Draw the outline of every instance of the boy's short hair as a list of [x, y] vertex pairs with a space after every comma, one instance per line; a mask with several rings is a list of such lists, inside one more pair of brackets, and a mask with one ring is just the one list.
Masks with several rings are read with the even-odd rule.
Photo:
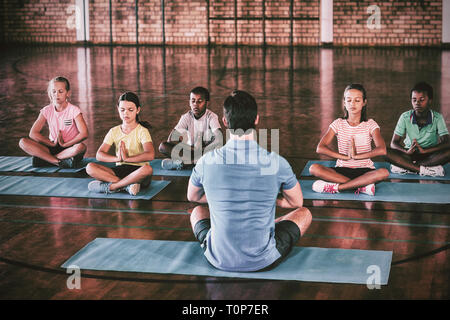
[[203, 87], [199, 86], [194, 88], [189, 92], [194, 94], [201, 95], [203, 97], [205, 101], [209, 101], [210, 99], [210, 95], [209, 90]]
[[226, 98], [224, 102], [224, 115], [226, 119], [228, 124], [228, 128], [235, 130], [241, 129], [245, 132], [249, 129], [255, 129], [255, 122], [257, 115], [257, 105], [256, 101], [253, 96], [248, 93], [244, 91], [238, 90], [234, 90], [231, 95]]
[[433, 99], [433, 90], [432, 86], [425, 82], [420, 82], [416, 84], [415, 84], [413, 88], [411, 89], [410, 96], [411, 97], [413, 92], [415, 91], [417, 92], [426, 93], [429, 99]]

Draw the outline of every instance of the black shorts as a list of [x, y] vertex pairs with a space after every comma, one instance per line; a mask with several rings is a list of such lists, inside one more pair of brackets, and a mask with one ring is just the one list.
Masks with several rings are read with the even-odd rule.
[[333, 169], [338, 173], [347, 177], [347, 178], [354, 179], [368, 172], [376, 170], [377, 169], [367, 168], [358, 168], [338, 167], [334, 167]]
[[[297, 225], [293, 222], [288, 220], [283, 220], [275, 223], [275, 235], [276, 247], [279, 252], [281, 256], [275, 261], [270, 265], [261, 270], [262, 271], [268, 270], [273, 268], [283, 261], [290, 252], [297, 242], [301, 236], [301, 232]], [[198, 221], [194, 227], [194, 234], [196, 238], [200, 243], [204, 252], [206, 249], [206, 236], [211, 227], [211, 223], [209, 218]]]
[[[141, 166], [131, 165], [123, 164], [125, 165], [121, 165], [117, 166], [111, 168], [116, 176], [122, 179], [124, 178], [133, 172], [141, 168]], [[150, 176], [146, 178], [140, 183], [142, 188], [144, 188], [149, 186], [151, 182], [151, 176]]]
[[[55, 165], [44, 160], [40, 158], [33, 156], [32, 159], [32, 166], [35, 167], [48, 167], [55, 166]], [[45, 146], [48, 148], [51, 155], [56, 155], [68, 148], [64, 148], [58, 144], [55, 146]], [[75, 155], [74, 159], [76, 162], [80, 162], [83, 159], [85, 152]]]

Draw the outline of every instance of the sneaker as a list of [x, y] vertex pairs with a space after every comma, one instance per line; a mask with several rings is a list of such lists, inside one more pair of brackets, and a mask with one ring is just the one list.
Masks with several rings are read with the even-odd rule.
[[420, 166], [420, 175], [423, 176], [443, 176], [446, 174], [442, 165], [437, 165], [439, 166]]
[[140, 190], [140, 184], [136, 183], [128, 185], [125, 189], [130, 195], [134, 196], [138, 194]]
[[400, 174], [415, 174], [417, 173], [408, 170], [404, 168], [396, 166], [391, 164], [391, 165], [390, 169], [391, 173]]
[[368, 195], [373, 196], [375, 195], [375, 184], [371, 183], [373, 184], [366, 185], [368, 186], [361, 187], [356, 190], [355, 194], [363, 193]]
[[111, 184], [113, 183], [109, 182], [103, 182], [98, 180], [94, 180], [88, 184], [88, 190], [92, 192], [99, 193], [103, 193], [107, 194], [116, 192], [117, 191], [112, 191], [109, 189]]
[[61, 168], [74, 168], [74, 157], [72, 157], [65, 159], [61, 159], [59, 162], [58, 166]]
[[338, 188], [339, 183], [332, 183], [321, 180], [318, 180], [314, 182], [312, 186], [313, 191], [321, 193], [339, 193]]
[[181, 170], [183, 166], [183, 162], [180, 160], [174, 160], [167, 158], [168, 159], [163, 159], [161, 163], [161, 167], [166, 170]]

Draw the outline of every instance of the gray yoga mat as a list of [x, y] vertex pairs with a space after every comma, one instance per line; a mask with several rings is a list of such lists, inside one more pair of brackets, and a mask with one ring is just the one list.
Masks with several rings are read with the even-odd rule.
[[56, 172], [61, 169], [55, 166], [47, 167], [32, 167], [32, 158], [23, 156], [0, 156], [0, 171], [25, 172], [30, 172], [51, 173]]
[[[162, 159], [155, 159], [149, 162], [153, 169], [153, 175], [156, 176], [183, 176], [188, 177], [192, 174], [192, 169], [172, 170], [166, 170], [161, 167], [161, 165]], [[84, 166], [86, 166], [88, 162], [94, 162], [108, 167], [112, 167], [116, 164], [114, 163], [106, 163], [97, 161], [95, 158], [87, 158], [83, 160], [87, 161], [86, 162]]]
[[441, 204], [446, 204], [450, 203], [450, 184], [436, 183], [431, 183], [427, 184], [421, 183], [411, 183], [405, 182], [399, 183], [381, 182], [376, 184], [375, 196], [363, 194], [355, 194], [354, 191], [346, 191], [334, 194], [326, 193], [319, 193], [312, 190], [312, 185], [315, 180], [301, 180], [300, 183], [304, 199], [313, 200], [344, 200], [367, 201], [398, 202], [418, 203]]
[[218, 270], [209, 264], [203, 254], [203, 250], [198, 242], [101, 238], [96, 238], [64, 263], [61, 268], [66, 268], [75, 266], [81, 269], [113, 271], [193, 275], [215, 277], [308, 281], [317, 282], [365, 284], [376, 276], [380, 285], [387, 285], [392, 257], [392, 251], [359, 250], [353, 249], [335, 249], [312, 247], [295, 247], [285, 261], [272, 270], [256, 272], [229, 272]]
[[164, 176], [178, 176], [189, 177], [192, 173], [192, 169], [172, 170], [166, 170], [161, 167], [161, 165], [162, 159], [155, 159], [150, 162], [151, 167], [152, 165], [153, 171], [153, 175]]
[[[78, 168], [72, 168], [62, 169], [56, 166], [42, 167], [32, 167], [32, 158], [28, 156], [0, 156], [0, 172], [25, 172], [48, 173], [53, 173], [57, 172], [64, 173], [75, 173], [84, 170], [89, 162], [95, 162], [107, 167], [113, 167], [116, 163], [107, 163], [98, 161], [94, 158], [84, 158]], [[192, 169], [174, 170], [166, 170], [161, 167], [162, 159], [156, 159], [149, 162], [153, 169], [153, 175], [158, 176], [183, 176], [188, 177], [192, 174]]]
[[[425, 176], [421, 176], [418, 174], [398, 174], [390, 172], [390, 168], [390, 163], [384, 162], [373, 162], [376, 169], [382, 168], [386, 168], [390, 173], [389, 178], [391, 179], [414, 180], [450, 180], [450, 163], [443, 166], [444, 167], [445, 175], [441, 177]], [[321, 164], [328, 167], [335, 167], [336, 161], [320, 160], [311, 160], [307, 162], [307, 163], [301, 173], [301, 176], [307, 177], [310, 176], [309, 169], [312, 164], [315, 163]]]
[[88, 182], [95, 180], [91, 178], [71, 178], [49, 177], [21, 176], [0, 176], [0, 195], [21, 195], [38, 196], [61, 197], [88, 198], [126, 199], [142, 199], [149, 200], [166, 187], [171, 181], [152, 181], [150, 186], [142, 189], [135, 197], [125, 192], [120, 192], [108, 194], [90, 192], [88, 189]]

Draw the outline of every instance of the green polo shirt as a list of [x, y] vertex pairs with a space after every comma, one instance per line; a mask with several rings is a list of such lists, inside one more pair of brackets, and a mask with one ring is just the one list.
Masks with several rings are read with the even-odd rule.
[[405, 148], [410, 149], [413, 140], [416, 139], [419, 145], [423, 148], [428, 148], [438, 144], [438, 137], [450, 134], [446, 126], [445, 121], [442, 115], [434, 110], [430, 110], [427, 125], [421, 128], [417, 125], [414, 113], [414, 110], [410, 110], [403, 113], [398, 120], [394, 133], [395, 134], [402, 137], [406, 136], [404, 140]]

